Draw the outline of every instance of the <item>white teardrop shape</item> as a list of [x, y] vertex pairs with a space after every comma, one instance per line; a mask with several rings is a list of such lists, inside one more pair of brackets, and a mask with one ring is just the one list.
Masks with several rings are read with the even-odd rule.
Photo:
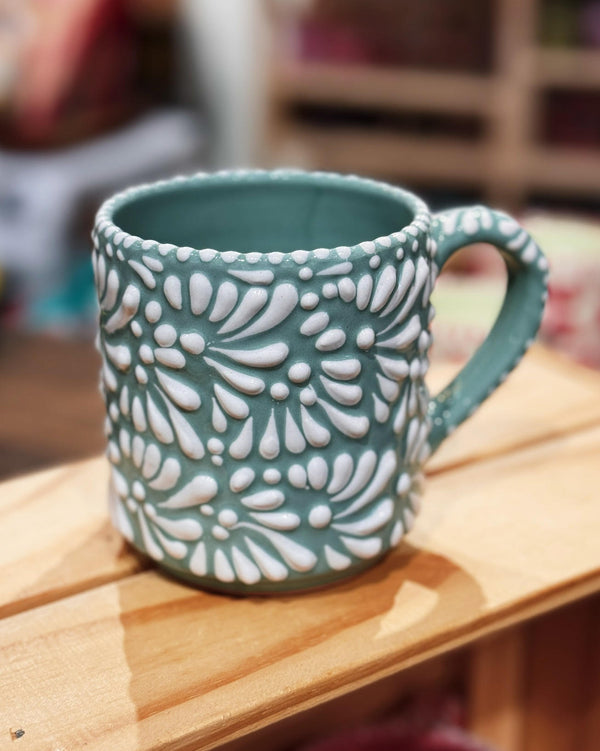
[[127, 386], [124, 386], [121, 392], [119, 402], [119, 407], [122, 414], [126, 416], [129, 415], [129, 390]]
[[254, 560], [265, 577], [271, 581], [282, 581], [286, 579], [288, 575], [288, 569], [279, 561], [266, 552], [263, 548], [259, 546], [247, 536], [244, 539]]
[[394, 402], [398, 397], [400, 390], [398, 383], [394, 380], [386, 378], [380, 374], [375, 374], [382, 394], [389, 403]]
[[377, 312], [386, 304], [393, 290], [396, 283], [396, 272], [395, 267], [391, 265], [386, 265], [378, 277], [378, 281], [373, 295], [370, 308], [371, 312]]
[[288, 355], [289, 351], [288, 345], [283, 342], [277, 342], [255, 349], [242, 349], [236, 350], [211, 347], [213, 351], [218, 352], [233, 360], [238, 363], [251, 367], [256, 367], [263, 368], [274, 367], [282, 363]]
[[285, 535], [275, 531], [266, 529], [250, 523], [244, 523], [243, 525], [260, 533], [267, 538], [279, 553], [285, 562], [293, 569], [300, 572], [306, 572], [311, 570], [317, 564], [317, 558], [311, 550], [293, 541], [289, 535]]
[[145, 479], [148, 479], [156, 474], [160, 466], [160, 462], [161, 456], [159, 448], [154, 444], [150, 444], [146, 449], [143, 462], [142, 470], [142, 474]]
[[132, 403], [132, 416], [133, 422], [135, 427], [138, 432], [143, 432], [147, 429], [147, 424], [145, 414], [139, 397], [135, 396]]
[[405, 392], [402, 398], [394, 419], [393, 429], [396, 434], [400, 434], [404, 428], [408, 416], [407, 414], [408, 398], [410, 390], [410, 386]]
[[140, 300], [140, 289], [136, 286], [130, 283], [126, 288], [119, 306], [115, 312], [108, 320], [104, 326], [106, 333], [112, 333], [122, 328], [129, 323], [138, 311]]
[[340, 539], [347, 549], [354, 555], [362, 559], [369, 559], [375, 557], [381, 552], [382, 546], [382, 542], [380, 538], [376, 537], [372, 537], [364, 539], [357, 539], [344, 536], [341, 536]]
[[355, 299], [356, 293], [356, 286], [353, 281], [349, 277], [345, 277], [338, 282], [338, 288], [341, 299], [346, 302], [350, 302]]
[[151, 429], [154, 434], [162, 443], [169, 444], [174, 441], [174, 436], [173, 431], [169, 423], [159, 410], [155, 403], [147, 392], [146, 397], [146, 401], [148, 420]]
[[95, 267], [97, 272], [97, 284], [99, 295], [104, 291], [106, 279], [106, 262], [104, 256], [93, 253], [93, 258], [97, 259]]
[[403, 265], [396, 289], [385, 308], [381, 311], [380, 316], [382, 318], [386, 316], [395, 310], [403, 299], [406, 294], [415, 275], [415, 266], [412, 260], [408, 259]]
[[307, 474], [305, 469], [299, 464], [294, 464], [289, 468], [288, 473], [288, 479], [291, 485], [297, 488], [305, 488], [307, 484]]
[[404, 533], [404, 530], [402, 522], [398, 520], [394, 525], [390, 537], [390, 543], [393, 547], [397, 546], [401, 539]]
[[141, 508], [138, 508], [137, 516], [138, 518], [138, 522], [142, 536], [143, 545], [148, 555], [158, 562], [164, 558], [164, 554], [161, 548], [157, 544], [151, 534]]
[[195, 459], [199, 459], [203, 457], [205, 452], [202, 442], [190, 424], [177, 409], [167, 400], [163, 397], [179, 445], [182, 451], [190, 458]]
[[322, 361], [321, 365], [326, 374], [338, 380], [350, 380], [358, 376], [361, 371], [361, 364], [359, 360], [355, 358], [347, 358], [349, 359], [329, 360]]
[[190, 306], [192, 311], [195, 315], [199, 315], [203, 313], [209, 304], [212, 294], [212, 285], [206, 276], [201, 273], [195, 273], [191, 275], [189, 283], [190, 299]]
[[119, 289], [119, 275], [115, 269], [111, 269], [108, 275], [105, 294], [101, 301], [100, 306], [103, 311], [108, 311], [112, 309], [116, 303]]
[[223, 326], [219, 329], [218, 334], [224, 334], [229, 333], [248, 323], [264, 306], [268, 299], [268, 294], [266, 290], [261, 288], [255, 288], [250, 290], [245, 294], [237, 308]]
[[185, 358], [182, 353], [177, 350], [169, 348], [155, 348], [154, 353], [157, 361], [166, 366], [175, 369], [182, 369], [186, 363]]
[[355, 499], [344, 511], [335, 516], [337, 520], [357, 512], [377, 497], [382, 492], [396, 468], [397, 464], [397, 458], [394, 451], [391, 449], [383, 454], [376, 471], [369, 483], [360, 496]]
[[121, 429], [119, 433], [119, 443], [121, 450], [126, 457], [129, 457], [131, 452], [131, 445], [130, 436], [128, 432], [123, 429]]
[[300, 525], [301, 521], [300, 517], [296, 514], [291, 512], [281, 512], [276, 511], [272, 512], [251, 512], [249, 515], [259, 523], [271, 529], [285, 531], [289, 531], [295, 529]]
[[129, 349], [126, 345], [118, 345], [114, 346], [105, 342], [104, 347], [107, 356], [112, 363], [121, 371], [126, 371], [131, 364], [131, 353]]
[[232, 282], [226, 281], [221, 284], [217, 290], [215, 303], [208, 319], [212, 322], [217, 322], [223, 320], [233, 309], [237, 303], [238, 295], [237, 287]]
[[316, 348], [320, 351], [324, 351], [326, 352], [336, 350], [343, 346], [346, 340], [346, 336], [344, 332], [341, 328], [336, 328], [334, 329], [330, 329], [324, 332], [317, 340], [315, 344]]
[[255, 478], [255, 471], [249, 467], [243, 467], [234, 472], [230, 479], [230, 489], [234, 492], [241, 492], [251, 485]]
[[331, 436], [330, 432], [324, 427], [314, 420], [304, 405], [300, 406], [302, 428], [309, 443], [316, 448], [325, 446], [330, 442]]
[[166, 459], [159, 474], [154, 480], [149, 483], [149, 487], [156, 490], [170, 490], [175, 486], [181, 474], [181, 465], [177, 459], [171, 457]]
[[373, 280], [371, 275], [367, 274], [362, 276], [357, 285], [356, 303], [358, 310], [364, 310], [368, 306], [371, 296], [373, 285]]
[[205, 348], [205, 342], [203, 337], [197, 333], [185, 333], [180, 336], [180, 341], [183, 348], [188, 352], [192, 354], [199, 354], [203, 352]]
[[302, 434], [290, 412], [289, 408], [286, 408], [285, 433], [285, 447], [291, 452], [297, 454], [303, 452], [306, 447], [306, 442]]
[[232, 546], [231, 551], [232, 559], [236, 574], [239, 580], [248, 585], [256, 584], [261, 578], [261, 573], [257, 567], [240, 549], [235, 546]]
[[278, 285], [274, 290], [269, 304], [263, 314], [254, 322], [240, 332], [230, 337], [227, 341], [232, 341], [251, 336], [272, 329], [288, 317], [298, 302], [298, 293], [296, 287], [290, 283], [284, 283]]
[[311, 316], [304, 321], [300, 328], [301, 333], [306, 336], [311, 336], [316, 334], [325, 329], [329, 324], [329, 317], [328, 313], [324, 311], [320, 311], [311, 315]]
[[255, 395], [260, 393], [265, 389], [265, 384], [263, 380], [257, 377], [249, 375], [222, 365], [208, 357], [205, 357], [205, 362], [216, 370], [223, 378], [227, 382], [239, 391], [251, 395]]
[[363, 393], [361, 387], [357, 385], [343, 384], [331, 380], [321, 375], [320, 380], [330, 397], [340, 404], [347, 406], [355, 406], [362, 398]]
[[324, 410], [335, 427], [350, 438], [357, 439], [362, 438], [368, 431], [371, 424], [367, 416], [351, 414], [342, 411], [322, 399], [318, 399], [317, 402]]
[[156, 282], [153, 273], [146, 267], [141, 263], [137, 261], [130, 260], [128, 263], [131, 268], [137, 273], [146, 287], [153, 290], [156, 286]]
[[393, 359], [379, 355], [376, 355], [376, 359], [385, 375], [394, 380], [400, 381], [408, 375], [409, 371], [409, 366], [405, 359]]
[[334, 462], [332, 479], [327, 489], [327, 493], [332, 495], [340, 491], [350, 480], [354, 466], [354, 463], [351, 455], [347, 453], [342, 453], [337, 456]]
[[326, 462], [323, 457], [318, 456], [312, 458], [309, 462], [307, 468], [308, 476], [308, 480], [311, 486], [316, 490], [322, 489], [326, 485], [328, 474], [328, 467]]
[[331, 500], [335, 502], [345, 501], [363, 489], [373, 474], [377, 463], [377, 455], [375, 451], [371, 450], [367, 450], [360, 458], [353, 476], [351, 482], [345, 486], [344, 490], [336, 495]]
[[389, 406], [384, 403], [376, 394], [372, 394], [374, 402], [374, 413], [376, 421], [380, 423], [385, 423], [389, 419], [390, 411]]
[[259, 444], [259, 453], [266, 459], [273, 459], [278, 456], [280, 449], [279, 440], [273, 408], [263, 436]]
[[144, 442], [140, 435], [136, 435], [133, 440], [132, 445], [132, 458], [135, 466], [139, 468], [141, 464], [143, 459], [144, 449]]
[[259, 511], [266, 510], [274, 510], [280, 507], [285, 502], [285, 496], [280, 490], [271, 488], [241, 498], [241, 503], [248, 508]]
[[159, 260], [145, 254], [142, 258], [143, 262], [147, 267], [153, 271], [160, 273], [164, 270], [163, 264]]
[[347, 534], [359, 536], [365, 536], [370, 535], [380, 529], [392, 519], [394, 511], [394, 504], [390, 498], [386, 498], [371, 510], [368, 516], [358, 521], [341, 524], [333, 522], [332, 526], [338, 531]]
[[115, 374], [111, 369], [105, 359], [102, 366], [102, 371], [103, 383], [109, 391], [116, 392], [118, 385]]
[[169, 535], [177, 539], [187, 541], [196, 541], [202, 536], [203, 532], [202, 526], [196, 519], [167, 519], [163, 517], [157, 516], [152, 521]]
[[181, 560], [187, 555], [187, 548], [184, 543], [177, 540], [173, 540], [165, 536], [157, 525], [155, 521], [153, 530], [164, 550], [168, 555], [177, 560]]
[[227, 429], [227, 420], [225, 415], [219, 406], [215, 398], [213, 396], [212, 403], [212, 413], [211, 420], [213, 427], [217, 433], [224, 433]]
[[402, 321], [408, 315], [412, 308], [416, 299], [421, 292], [430, 274], [430, 269], [426, 260], [421, 257], [418, 261], [414, 280], [410, 286], [409, 291], [400, 309], [392, 320], [384, 329], [379, 332], [380, 336], [384, 334]]
[[220, 581], [228, 583], [235, 581], [235, 574], [225, 554], [221, 549], [217, 549], [214, 554], [214, 570], [216, 578]]
[[268, 269], [262, 270], [230, 270], [229, 274], [249, 284], [257, 284], [268, 285], [272, 283], [274, 279], [274, 273]]
[[298, 362], [291, 366], [288, 372], [288, 378], [294, 383], [302, 383], [307, 380], [310, 376], [312, 371], [310, 365], [305, 362]]
[[189, 564], [190, 572], [198, 576], [204, 576], [207, 572], [207, 564], [206, 545], [201, 540], [196, 547], [195, 550], [190, 559]]
[[198, 409], [201, 403], [200, 396], [192, 389], [178, 380], [165, 373], [158, 368], [154, 369], [159, 382], [166, 393], [177, 405], [186, 410], [194, 410]]
[[163, 289], [165, 296], [170, 305], [175, 309], [180, 310], [182, 309], [182, 290], [180, 278], [174, 275], [169, 275], [164, 282]]
[[386, 340], [377, 342], [377, 346], [387, 348], [394, 349], [398, 351], [406, 347], [418, 338], [423, 328], [419, 314], [415, 314], [405, 326], [394, 336]]
[[338, 571], [344, 570], [351, 565], [351, 559], [347, 556], [337, 551], [329, 545], [325, 545], [324, 550], [327, 563], [331, 569]]
[[160, 508], [175, 509], [181, 509], [200, 505], [209, 501], [216, 495], [218, 488], [216, 481], [210, 475], [197, 475], [178, 492], [165, 501], [159, 504]]
[[341, 263], [330, 266], [318, 272], [317, 271], [317, 276], [324, 276], [351, 274], [353, 267], [352, 262], [346, 261]]
[[231, 445], [229, 449], [229, 452], [232, 457], [236, 459], [244, 459], [251, 452], [253, 441], [253, 418], [249, 417], [246, 421], [238, 437]]
[[242, 399], [229, 391], [218, 384], [214, 384], [214, 391], [219, 403], [226, 413], [232, 417], [239, 420], [248, 417], [249, 413], [249, 407]]

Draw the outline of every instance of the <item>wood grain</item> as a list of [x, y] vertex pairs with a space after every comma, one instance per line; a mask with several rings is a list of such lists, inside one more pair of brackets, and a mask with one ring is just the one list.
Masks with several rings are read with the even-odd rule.
[[29, 749], [68, 748], [193, 750], [212, 747], [514, 623], [600, 589], [600, 551], [597, 544], [600, 516], [598, 499], [600, 428], [594, 428], [435, 476], [430, 480], [419, 522], [405, 545], [365, 575], [333, 588], [298, 596], [238, 599], [198, 592], [150, 570], [5, 619], [0, 634], [0, 690], [4, 728], [20, 726], [26, 731]]

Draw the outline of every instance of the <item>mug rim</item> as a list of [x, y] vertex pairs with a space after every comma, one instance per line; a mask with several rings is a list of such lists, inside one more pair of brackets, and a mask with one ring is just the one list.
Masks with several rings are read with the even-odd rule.
[[[136, 185], [115, 194], [104, 201], [96, 214], [92, 236], [95, 243], [102, 237], [105, 241], [128, 249], [137, 244], [146, 252], [158, 251], [162, 257], [182, 251], [197, 253], [201, 260], [210, 261], [217, 257], [229, 263], [240, 257], [257, 261], [263, 257], [276, 264], [288, 257], [304, 262], [310, 258], [320, 258], [324, 250], [335, 252], [342, 259], [358, 253], [371, 255], [377, 248], [377, 244], [382, 247], [400, 247], [407, 239], [416, 240], [428, 233], [431, 223], [431, 216], [428, 206], [419, 196], [405, 189], [385, 182], [350, 174], [322, 171], [311, 171], [296, 169], [237, 169], [212, 172], [199, 172]], [[401, 207], [410, 211], [412, 215], [411, 221], [392, 233], [374, 238], [366, 238], [351, 246], [341, 245], [326, 249], [322, 248], [301, 249], [286, 251], [264, 252], [257, 251], [243, 252], [223, 249], [182, 246], [141, 237], [126, 231], [116, 223], [114, 217], [116, 212], [141, 198], [179, 187], [183, 184], [194, 185], [237, 185], [245, 183], [256, 185], [267, 185], [279, 182], [321, 185], [327, 180], [333, 187], [356, 188], [366, 193], [396, 200]]]

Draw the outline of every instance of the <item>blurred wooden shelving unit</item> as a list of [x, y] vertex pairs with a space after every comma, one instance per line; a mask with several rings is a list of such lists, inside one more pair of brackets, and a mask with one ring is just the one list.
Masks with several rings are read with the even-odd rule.
[[[390, 68], [360, 64], [332, 64], [294, 60], [284, 46], [275, 45], [270, 80], [270, 104], [267, 134], [268, 152], [264, 160], [274, 163], [296, 163], [305, 167], [359, 172], [419, 184], [476, 189], [489, 201], [518, 210], [529, 194], [562, 195], [572, 198], [597, 198], [600, 193], [600, 139], [596, 150], [546, 145], [538, 137], [544, 97], [551, 89], [600, 91], [600, 51], [543, 47], [537, 42], [541, 0], [495, 0], [495, 21], [493, 27], [493, 67], [489, 74], [395, 67]], [[481, 138], [458, 139], [440, 135], [397, 132], [366, 127], [302, 123], [295, 115], [295, 108], [303, 105], [351, 108], [389, 113], [471, 116], [481, 121]]]

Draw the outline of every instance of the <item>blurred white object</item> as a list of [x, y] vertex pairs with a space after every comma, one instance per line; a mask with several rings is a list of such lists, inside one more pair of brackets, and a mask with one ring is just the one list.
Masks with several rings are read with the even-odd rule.
[[191, 172], [197, 165], [203, 141], [197, 120], [185, 111], [169, 110], [148, 115], [114, 133], [85, 144], [62, 150], [26, 153], [0, 151], [0, 266], [14, 275], [21, 283], [21, 293], [27, 301], [47, 292], [60, 282], [65, 272], [70, 230], [83, 200], [96, 202], [108, 193], [134, 182], [177, 171]]

